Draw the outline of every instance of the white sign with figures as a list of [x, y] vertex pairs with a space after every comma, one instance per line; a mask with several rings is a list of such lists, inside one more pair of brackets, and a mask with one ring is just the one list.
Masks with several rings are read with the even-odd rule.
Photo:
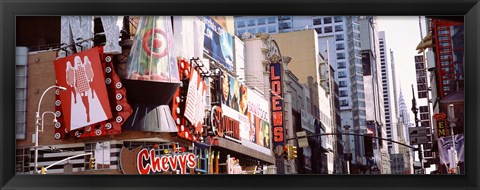
[[410, 127], [409, 130], [409, 137], [423, 137], [427, 136], [427, 128], [425, 127]]
[[425, 127], [411, 127], [410, 129], [409, 127], [409, 132], [410, 144], [413, 145], [427, 144], [428, 142], [427, 130], [429, 130]]

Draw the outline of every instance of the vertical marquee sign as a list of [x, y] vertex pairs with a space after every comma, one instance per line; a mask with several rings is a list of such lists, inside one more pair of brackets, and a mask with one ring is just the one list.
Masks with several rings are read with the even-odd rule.
[[[270, 71], [271, 103], [272, 119], [273, 145], [276, 150], [282, 150], [284, 145], [284, 124], [283, 113], [284, 107], [283, 101], [282, 71], [282, 67], [281, 56], [279, 48], [276, 42], [270, 38], [267, 41], [268, 51], [267, 56], [270, 62]], [[277, 156], [281, 156], [281, 151], [277, 151]]]

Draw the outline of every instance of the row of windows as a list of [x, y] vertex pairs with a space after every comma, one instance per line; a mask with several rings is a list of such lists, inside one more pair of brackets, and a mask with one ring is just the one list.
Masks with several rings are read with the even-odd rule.
[[247, 23], [247, 26], [264, 25], [268, 23], [269, 24], [277, 23], [276, 22], [276, 17], [269, 17], [267, 18], [249, 19], [247, 21], [243, 20], [240, 20], [236, 22], [238, 28], [243, 27], [245, 27]]
[[267, 27], [251, 28], [250, 28], [246, 30], [240, 29], [242, 30], [237, 30], [238, 34], [240, 34], [240, 35], [246, 32], [247, 31], [249, 33], [253, 34], [260, 33], [276, 33], [277, 31], [277, 30], [276, 26], [268, 26], [268, 32], [267, 31]]
[[[318, 34], [327, 33], [332, 33], [333, 31], [333, 30], [332, 26], [327, 26], [323, 28], [323, 31], [321, 27], [317, 28], [315, 28], [315, 29]], [[336, 25], [334, 29], [335, 29], [335, 32], [340, 32], [344, 30], [343, 27], [343, 25]]]
[[[317, 18], [313, 19], [313, 24], [316, 25], [321, 25], [323, 20], [323, 24], [331, 24], [332, 22], [332, 17], [324, 17], [323, 19], [321, 18]], [[343, 18], [340, 16], [335, 16], [333, 20], [334, 20], [335, 23], [338, 23], [343, 21]]]

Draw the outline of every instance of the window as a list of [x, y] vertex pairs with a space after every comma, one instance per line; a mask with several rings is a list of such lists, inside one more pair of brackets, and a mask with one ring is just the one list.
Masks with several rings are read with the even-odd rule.
[[292, 28], [292, 23], [290, 22], [286, 22], [288, 23], [279, 23], [279, 29], [288, 29]]
[[336, 44], [336, 50], [344, 50], [345, 48], [344, 44], [342, 43], [338, 43], [340, 44]]
[[313, 24], [316, 25], [321, 25], [322, 23], [322, 19], [320, 18], [315, 18], [317, 19], [313, 19]]
[[354, 24], [352, 25], [354, 30], [357, 31], [361, 30], [359, 29], [359, 25], [358, 24]]
[[428, 107], [426, 106], [420, 106], [419, 109], [420, 113], [424, 112], [428, 112]]
[[337, 53], [337, 59], [345, 59], [345, 53]]
[[342, 71], [340, 71], [338, 75], [339, 78], [346, 78], [346, 72]]
[[349, 104], [350, 103], [346, 100], [341, 100], [341, 104], [339, 105], [344, 106], [348, 106]]
[[322, 28], [315, 28], [315, 30], [318, 34], [322, 34]]
[[337, 65], [338, 63], [338, 67], [339, 69], [346, 68], [346, 63], [344, 62], [338, 62]]
[[359, 40], [360, 40], [360, 34], [358, 33], [353, 33], [354, 35], [354, 39]]
[[258, 28], [258, 32], [261, 33], [266, 33], [266, 28], [264, 27], [260, 27], [262, 28]]
[[245, 21], [242, 20], [240, 21], [237, 22], [237, 27], [245, 27]]
[[337, 34], [336, 36], [335, 34], [336, 41], [340, 41], [344, 40], [344, 35], [342, 34]]
[[421, 113], [420, 116], [420, 120], [428, 120], [429, 118], [429, 114], [427, 113]]
[[327, 33], [331, 33], [333, 31], [331, 26], [328, 26], [324, 28], [324, 32]]
[[16, 69], [15, 73], [16, 77], [15, 101], [16, 130], [16, 139], [26, 139], [26, 115], [27, 95], [26, 97], [27, 91], [27, 61], [28, 49], [25, 47], [17, 47], [16, 55], [17, 59], [16, 64]]
[[336, 25], [335, 28], [335, 32], [338, 32], [343, 31], [343, 26], [341, 25]]
[[325, 17], [324, 20], [324, 24], [328, 24], [332, 23], [332, 18], [330, 17]]
[[339, 81], [339, 87], [346, 87], [347, 86], [347, 82], [345, 81]]
[[342, 20], [344, 19], [340, 16], [335, 16], [334, 19], [335, 24], [336, 23], [344, 21]]
[[348, 95], [348, 91], [344, 90], [341, 90], [339, 94], [341, 98], [342, 97], [347, 97]]
[[248, 32], [252, 34], [256, 34], [256, 29], [254, 28], [250, 28], [249, 30], [248, 28]]
[[268, 23], [271, 24], [276, 22], [276, 18], [274, 17], [269, 17], [268, 19]]
[[261, 18], [257, 19], [257, 24], [260, 25], [264, 25], [266, 23], [266, 19], [264, 18]]
[[269, 26], [268, 29], [268, 33], [276, 33], [276, 31], [277, 31], [275, 26]]
[[255, 20], [253, 19], [249, 19], [248, 22], [248, 26], [255, 26]]

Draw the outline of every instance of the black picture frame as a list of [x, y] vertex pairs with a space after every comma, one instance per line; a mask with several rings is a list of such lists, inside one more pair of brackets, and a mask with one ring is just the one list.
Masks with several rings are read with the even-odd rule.
[[[163, 189], [311, 189], [434, 189], [438, 190], [449, 189], [479, 189], [478, 160], [479, 153], [478, 108], [479, 70], [478, 66], [480, 9], [480, 5], [477, 0], [323, 0], [319, 1], [307, 0], [264, 0], [260, 1], [246, 0], [205, 0], [201, 1], [189, 0], [164, 0], [160, 1], [146, 0], [137, 1], [129, 0], [107, 0], [103, 1], [91, 0], [86, 1], [74, 0], [17, 0], [13, 1], [1, 0], [0, 7], [1, 22], [0, 51], [1, 65], [0, 124], [0, 189]], [[465, 97], [466, 140], [465, 144], [466, 175], [406, 175], [402, 176], [392, 175], [256, 175], [171, 175], [153, 176], [117, 175], [15, 175], [15, 63], [15, 16], [23, 15], [214, 15], [418, 15], [465, 15], [465, 76], [466, 80]]]

